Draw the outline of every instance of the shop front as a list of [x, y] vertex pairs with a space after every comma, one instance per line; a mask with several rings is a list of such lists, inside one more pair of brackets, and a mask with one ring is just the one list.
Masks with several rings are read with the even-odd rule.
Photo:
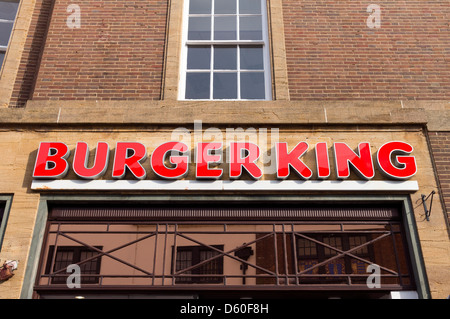
[[[90, 197], [44, 196], [48, 209], [48, 217], [34, 289], [35, 294], [41, 298], [82, 297], [86, 298], [101, 297], [167, 297], [212, 298], [216, 297], [315, 298], [390, 298], [393, 293], [412, 293], [417, 297], [427, 293], [427, 287], [421, 283], [423, 272], [416, 230], [407, 226], [412, 216], [408, 199], [404, 196], [283, 196], [270, 195], [266, 196], [161, 196], [136, 196], [125, 200], [118, 197]], [[74, 271], [78, 265], [79, 273]]]
[[167, 128], [159, 130], [73, 131], [26, 133], [29, 156], [26, 170], [29, 193], [25, 198], [37, 200], [37, 210], [21, 294], [22, 298], [221, 298], [430, 298], [430, 290], [418, 224], [427, 223], [421, 215], [422, 205], [417, 205], [431, 163], [421, 129], [414, 126], [407, 131], [366, 127], [356, 132], [345, 128], [323, 129], [282, 128], [278, 129], [193, 129]]

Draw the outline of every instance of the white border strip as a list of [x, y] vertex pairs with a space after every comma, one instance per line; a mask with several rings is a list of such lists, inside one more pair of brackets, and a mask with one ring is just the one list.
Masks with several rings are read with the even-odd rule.
[[248, 181], [244, 180], [234, 181], [224, 181], [220, 180], [214, 181], [182, 180], [171, 181], [159, 180], [94, 180], [90, 181], [80, 180], [32, 180], [31, 190], [44, 191], [58, 190], [71, 191], [79, 190], [90, 191], [104, 191], [108, 190], [123, 191], [149, 190], [150, 191], [237, 191], [241, 190], [252, 191], [386, 191], [403, 191], [414, 192], [419, 189], [417, 181], [324, 181], [270, 180]]

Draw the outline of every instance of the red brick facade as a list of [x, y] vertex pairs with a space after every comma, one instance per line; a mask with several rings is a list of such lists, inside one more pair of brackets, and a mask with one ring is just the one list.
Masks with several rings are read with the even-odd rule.
[[77, 100], [92, 99], [106, 100], [137, 99], [155, 100], [160, 98], [162, 77], [167, 8], [167, 1], [159, 0], [118, 1], [114, 0], [99, 1], [83, 0], [75, 2], [81, 8], [81, 28], [69, 28], [66, 23], [67, 19], [73, 12], [67, 12], [67, 8], [72, 2], [67, 0], [55, 1], [41, 63], [31, 99]]
[[[450, 47], [447, 34], [448, 26], [448, 2], [443, 0], [430, 2], [417, 0], [400, 2], [378, 1], [381, 8], [381, 28], [370, 29], [366, 24], [368, 1], [307, 1], [283, 0], [286, 51], [290, 96], [292, 100], [323, 99], [331, 100], [346, 99], [448, 99], [450, 92], [450, 71], [447, 66]], [[117, 1], [113, 0], [100, 1], [82, 0], [75, 2], [81, 8], [81, 28], [71, 29], [66, 25], [68, 5], [75, 3], [68, 0], [49, 1], [38, 0], [22, 63], [10, 107], [23, 106], [28, 99], [79, 100], [89, 99], [106, 100], [158, 100], [161, 96], [168, 1], [160, 0]], [[37, 66], [41, 55], [42, 61], [38, 70]]]
[[[300, 2], [296, 0], [284, 0], [283, 3], [290, 96], [292, 100], [319, 99], [440, 99], [448, 99], [450, 95], [450, 71], [448, 67], [450, 44], [448, 34], [448, 1], [443, 0], [435, 1], [356, 1], [306, 0]], [[381, 6], [381, 28], [369, 28], [365, 23], [370, 14], [365, 11], [372, 2]]]
[[447, 213], [450, 221], [450, 132], [430, 132], [429, 137], [432, 148], [433, 155], [439, 179], [441, 188], [441, 195], [444, 201]]

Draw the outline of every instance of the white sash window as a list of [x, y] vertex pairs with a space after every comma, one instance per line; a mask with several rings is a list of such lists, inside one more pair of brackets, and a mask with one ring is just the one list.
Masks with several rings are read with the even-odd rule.
[[183, 40], [180, 84], [179, 91], [181, 100], [271, 100], [271, 84], [266, 1], [262, 0], [187, 0], [185, 4], [183, 26]]

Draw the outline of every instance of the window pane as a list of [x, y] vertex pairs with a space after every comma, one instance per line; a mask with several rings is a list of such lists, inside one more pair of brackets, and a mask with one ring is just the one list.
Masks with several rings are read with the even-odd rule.
[[237, 73], [214, 73], [213, 96], [214, 99], [237, 99]]
[[0, 22], [0, 45], [5, 46], [7, 46], [11, 33], [13, 26], [13, 22]]
[[219, 69], [236, 70], [237, 68], [237, 48], [236, 46], [232, 47], [227, 46], [219, 47], [215, 46], [217, 47], [214, 47], [214, 69]]
[[190, 17], [189, 20], [188, 35], [188, 39], [191, 40], [210, 40], [211, 36], [211, 18], [209, 17]]
[[190, 46], [192, 47], [188, 47], [187, 68], [190, 69], [210, 69], [210, 67], [211, 47], [207, 46]]
[[[349, 244], [350, 248], [354, 248], [355, 247], [360, 246], [367, 242], [367, 238], [364, 236], [350, 236], [349, 239]], [[363, 246], [359, 249], [355, 251], [352, 252], [357, 255], [360, 254], [368, 254], [368, 245], [364, 245], [366, 246]]]
[[[98, 274], [97, 269], [99, 265], [100, 261], [100, 257], [99, 257], [83, 263], [80, 266], [81, 270], [81, 274], [85, 275], [88, 274], [94, 274], [94, 275]], [[100, 253], [93, 251], [86, 251], [82, 250], [80, 253], [80, 261], [83, 261], [90, 258], [98, 255]], [[84, 276], [86, 277], [82, 277], [82, 282], [87, 283], [95, 283], [98, 281], [98, 277], [92, 276]]]
[[210, 73], [186, 73], [186, 86], [185, 99], [210, 99]]
[[240, 69], [262, 70], [264, 69], [263, 60], [263, 47], [261, 46], [241, 46], [240, 51]]
[[[324, 237], [323, 240], [324, 243], [332, 247], [337, 249], [342, 250], [343, 246], [342, 245], [342, 238], [333, 236], [334, 237]], [[335, 255], [337, 254], [337, 251], [333, 249], [326, 247], [324, 247], [324, 252], [326, 256]]]
[[265, 99], [265, 92], [264, 73], [260, 72], [252, 72], [250, 73], [241, 73], [240, 79], [241, 79], [240, 85], [241, 89], [241, 99]]
[[[224, 272], [221, 270], [223, 262], [223, 258], [217, 257], [219, 258], [214, 259], [203, 265], [198, 268], [200, 274], [204, 274], [208, 275], [215, 274], [221, 274]], [[219, 252], [211, 250], [201, 250], [200, 253], [200, 262], [214, 257], [215, 256], [219, 255]], [[205, 282], [205, 283], [217, 281], [221, 281], [221, 277], [200, 277], [199, 280], [201, 282]]]
[[217, 40], [235, 40], [237, 36], [236, 25], [236, 19], [235, 15], [230, 17], [215, 17], [214, 26], [214, 39]]
[[211, 0], [190, 0], [189, 10], [189, 14], [210, 14], [211, 12]]
[[261, 12], [261, 0], [240, 0], [239, 5], [239, 10], [240, 14], [260, 14]]
[[303, 238], [299, 238], [297, 241], [298, 255], [299, 257], [310, 256], [316, 256], [317, 252], [316, 245], [318, 245], [310, 240], [308, 240]]
[[243, 40], [262, 40], [262, 21], [261, 16], [246, 16], [244, 17], [240, 17], [240, 39]]
[[0, 1], [0, 19], [9, 20], [14, 20], [16, 15], [19, 4], [19, 2], [10, 2]]
[[215, 6], [214, 13], [217, 14], [235, 14], [236, 12], [236, 0], [213, 0], [215, 1], [214, 6]]
[[[181, 251], [177, 251], [176, 264], [176, 270], [177, 272], [181, 270], [183, 270], [192, 266], [192, 261], [193, 263], [192, 256], [192, 251], [190, 250], [183, 250]], [[181, 277], [177, 280], [182, 281], [187, 281], [191, 280], [191, 277], [185, 278]], [[190, 274], [193, 272], [190, 270], [186, 271], [183, 271], [182, 274]]]

